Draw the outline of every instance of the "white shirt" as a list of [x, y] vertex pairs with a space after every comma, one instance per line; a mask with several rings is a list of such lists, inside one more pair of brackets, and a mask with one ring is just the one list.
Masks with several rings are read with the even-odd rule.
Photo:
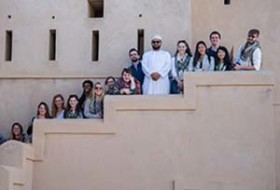
[[214, 71], [215, 63], [214, 64], [214, 59], [211, 55], [210, 57], [210, 61], [209, 63], [208, 55], [205, 55], [203, 58], [202, 63], [200, 62], [197, 63], [195, 67], [194, 64], [194, 57], [192, 57], [190, 61], [189, 68], [188, 70], [197, 72], [200, 71]]
[[244, 46], [243, 44], [239, 49], [238, 54], [237, 54], [235, 63], [240, 63], [241, 66], [252, 66], [252, 64], [255, 68], [255, 70], [259, 71], [261, 67], [262, 53], [260, 48], [256, 48], [253, 52], [252, 61], [253, 59], [253, 64], [251, 63], [251, 59], [250, 57], [247, 61], [243, 61], [241, 58], [241, 52]]
[[59, 115], [56, 115], [55, 119], [64, 119], [64, 114], [65, 110], [62, 110]]
[[[171, 58], [170, 54], [166, 51], [160, 50], [156, 51], [152, 50], [147, 52], [143, 55], [142, 66], [142, 68], [145, 75], [145, 77], [143, 85], [143, 94], [169, 94], [170, 88], [170, 84], [168, 76], [168, 74], [171, 68]], [[151, 74], [156, 72], [158, 73], [162, 76], [156, 81], [155, 81], [151, 78]]]

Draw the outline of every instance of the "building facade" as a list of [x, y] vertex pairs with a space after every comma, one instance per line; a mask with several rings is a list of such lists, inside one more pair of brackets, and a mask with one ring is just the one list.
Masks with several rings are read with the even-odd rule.
[[[263, 55], [263, 61], [262, 70], [273, 72], [274, 77], [272, 102], [273, 106], [274, 122], [276, 173], [280, 173], [279, 129], [280, 121], [277, 116], [280, 115], [280, 67], [278, 63], [278, 51], [280, 47], [279, 39], [280, 29], [279, 23], [280, 13], [280, 2], [273, 0], [264, 1], [258, 0], [214, 0], [137, 0], [89, 0], [85, 1], [75, 0], [26, 1], [12, 0], [1, 0], [0, 5], [0, 97], [1, 101], [0, 110], [1, 133], [8, 135], [13, 122], [18, 121], [27, 127], [31, 119], [36, 113], [38, 103], [45, 100], [50, 106], [53, 94], [62, 93], [66, 99], [69, 94], [82, 94], [82, 89], [81, 85], [84, 79], [91, 79], [95, 81], [103, 81], [106, 77], [111, 75], [116, 77], [120, 76], [122, 68], [129, 64], [128, 49], [136, 47], [142, 52], [149, 50], [151, 37], [155, 34], [160, 34], [163, 38], [163, 48], [174, 54], [177, 40], [186, 39], [194, 50], [196, 41], [203, 40], [209, 44], [209, 35], [211, 31], [216, 30], [222, 34], [222, 44], [229, 49], [234, 48], [235, 55], [241, 43], [245, 42], [248, 29], [257, 28], [261, 31], [260, 39]], [[277, 179], [276, 183], [280, 189], [280, 183]], [[255, 109], [253, 104], [251, 109]]]

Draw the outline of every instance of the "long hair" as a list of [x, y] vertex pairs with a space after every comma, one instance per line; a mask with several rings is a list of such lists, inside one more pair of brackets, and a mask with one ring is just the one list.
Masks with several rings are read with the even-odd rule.
[[224, 63], [228, 69], [231, 67], [232, 63], [230, 59], [230, 56], [228, 51], [226, 47], [222, 46], [219, 46], [219, 47], [216, 52], [215, 61], [215, 69], [216, 67], [220, 62], [221, 61], [218, 57], [218, 54], [219, 50], [223, 50], [221, 51], [225, 52]]
[[63, 101], [62, 108], [63, 109], [65, 109], [65, 105], [64, 98], [61, 94], [58, 94], [54, 96], [52, 102], [52, 113], [51, 111], [52, 117], [56, 117], [57, 112], [57, 110], [58, 112], [57, 107], [55, 103], [55, 101], [58, 97], [59, 98]]
[[66, 111], [70, 111], [71, 109], [70, 103], [69, 103], [71, 98], [75, 98], [77, 101], [78, 102], [75, 109], [76, 113], [78, 111], [80, 111], [80, 106], [78, 96], [76, 94], [73, 94], [69, 95], [67, 102], [67, 104]]
[[13, 123], [11, 127], [10, 138], [12, 139], [16, 139], [17, 140], [14, 133], [13, 132], [13, 131], [15, 127], [15, 126], [19, 126], [20, 130], [20, 134], [22, 139], [23, 137], [23, 129], [22, 125], [18, 122], [14, 122], [16, 123]]
[[204, 47], [205, 46], [206, 55], [207, 55], [209, 59], [209, 56], [207, 52], [207, 46], [205, 42], [204, 41], [200, 41], [198, 42], [197, 42], [195, 51], [194, 56], [194, 57], [193, 61], [194, 59], [193, 64], [195, 68], [196, 66], [198, 61], [201, 55], [198, 51], [198, 48], [201, 43]]
[[43, 102], [40, 102], [37, 107], [37, 116], [39, 116], [40, 112], [39, 114], [39, 109], [41, 105], [45, 105], [44, 106], [46, 110], [45, 118], [51, 118], [49, 111], [49, 107], [48, 107], [47, 103]]
[[[103, 100], [105, 93], [103, 85], [99, 82], [96, 82], [94, 86], [95, 87], [92, 92], [92, 98], [96, 100], [97, 101], [103, 101]], [[101, 96], [97, 96], [96, 93], [97, 91], [96, 86], [99, 85], [102, 87], [102, 92]]]
[[178, 46], [180, 43], [184, 43], [186, 47], [186, 49], [185, 53], [189, 55], [190, 56], [192, 56], [192, 53], [190, 47], [186, 41], [184, 40], [179, 40], [177, 43], [177, 49], [175, 53], [175, 55], [176, 57], [179, 52], [178, 50]]

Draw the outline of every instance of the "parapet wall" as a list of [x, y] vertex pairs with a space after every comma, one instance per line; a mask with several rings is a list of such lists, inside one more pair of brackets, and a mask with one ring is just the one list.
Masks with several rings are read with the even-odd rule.
[[4, 144], [0, 146], [0, 190], [32, 190], [33, 167], [34, 155], [34, 150], [32, 146], [28, 144], [20, 143], [16, 141], [9, 141]]
[[34, 142], [35, 160], [33, 174], [33, 189], [48, 190], [59, 190], [63, 189], [72, 190], [80, 189], [89, 190], [95, 189], [102, 190], [116, 189], [129, 190], [147, 189], [178, 190], [189, 189], [212, 190], [251, 190], [276, 189], [274, 122], [273, 93], [274, 79], [270, 73], [262, 72], [229, 72], [225, 73], [187, 73], [185, 77], [185, 95], [180, 96], [105, 96], [105, 120], [66, 120], [62, 121], [50, 120], [37, 120], [34, 129]]

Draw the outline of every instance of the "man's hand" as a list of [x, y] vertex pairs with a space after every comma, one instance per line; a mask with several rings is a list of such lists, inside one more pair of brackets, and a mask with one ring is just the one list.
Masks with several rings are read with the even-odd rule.
[[135, 80], [133, 76], [131, 74], [130, 76], [130, 80], [133, 81]]
[[239, 65], [237, 63], [233, 68], [233, 70], [241, 70], [243, 68]]
[[151, 74], [151, 78], [155, 81], [156, 81], [162, 76], [158, 73], [156, 72]]
[[183, 82], [179, 81], [178, 84], [178, 86], [180, 90], [183, 90]]
[[130, 95], [128, 94], [130, 94], [130, 90], [128, 88], [124, 88], [120, 90], [120, 94]]
[[245, 66], [237, 65], [232, 69], [234, 70], [238, 70], [239, 71], [243, 70], [248, 71], [255, 71], [256, 70], [254, 66]]

